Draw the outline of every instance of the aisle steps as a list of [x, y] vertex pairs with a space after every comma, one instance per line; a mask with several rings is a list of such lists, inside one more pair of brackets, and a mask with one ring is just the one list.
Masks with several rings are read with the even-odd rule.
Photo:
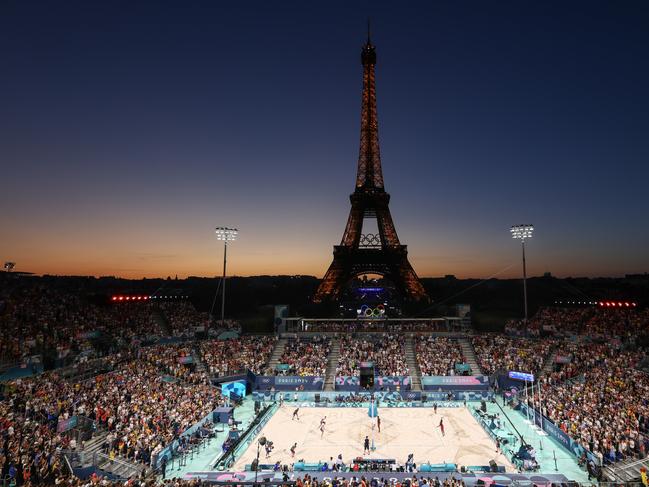
[[324, 390], [327, 391], [335, 391], [335, 386], [334, 382], [336, 369], [339, 359], [341, 342], [339, 338], [336, 337], [331, 340], [331, 351], [329, 355], [326, 374]]
[[482, 375], [483, 373], [480, 367], [479, 367], [475, 351], [469, 338], [460, 338], [457, 340], [462, 350], [463, 355], [466, 363], [471, 367], [472, 375]]

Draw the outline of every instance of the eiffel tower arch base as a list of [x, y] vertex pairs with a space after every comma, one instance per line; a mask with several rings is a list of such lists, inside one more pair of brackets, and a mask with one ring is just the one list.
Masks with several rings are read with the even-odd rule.
[[327, 300], [337, 301], [348, 283], [358, 276], [364, 274], [378, 274], [393, 283], [401, 297], [409, 300], [418, 301], [426, 298], [427, 296], [423, 287], [407, 258], [407, 246], [401, 245], [393, 248], [352, 248], [344, 246], [334, 246], [334, 258], [320, 285], [314, 299], [315, 303]]

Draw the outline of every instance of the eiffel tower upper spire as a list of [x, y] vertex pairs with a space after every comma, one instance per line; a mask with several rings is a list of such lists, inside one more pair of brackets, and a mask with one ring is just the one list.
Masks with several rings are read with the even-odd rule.
[[375, 74], [376, 56], [375, 48], [370, 39], [370, 27], [368, 18], [368, 36], [366, 44], [362, 47], [361, 58], [363, 69], [363, 85], [361, 115], [361, 122], [360, 145], [356, 186], [357, 190], [372, 191], [383, 191], [384, 187], [380, 156], [376, 102]]

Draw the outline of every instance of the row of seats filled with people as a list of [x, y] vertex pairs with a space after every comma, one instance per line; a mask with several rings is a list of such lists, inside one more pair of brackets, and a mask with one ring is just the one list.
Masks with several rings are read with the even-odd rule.
[[606, 337], [615, 336], [625, 338], [631, 338], [640, 333], [646, 333], [649, 327], [649, 309], [638, 309], [627, 303], [619, 303], [623, 306], [603, 307], [597, 305], [578, 307], [542, 307], [528, 322], [517, 320], [508, 321], [504, 330], [511, 333], [516, 333], [524, 331], [532, 335], [555, 335], [559, 336], [574, 335], [582, 335], [594, 337]]
[[530, 403], [541, 404], [543, 413], [565, 432], [604, 461], [612, 462], [630, 457], [645, 458], [649, 449], [649, 400], [646, 395], [649, 390], [649, 375], [634, 368], [645, 355], [641, 352], [623, 350], [615, 346], [601, 345], [594, 347], [584, 343], [578, 353], [579, 375], [569, 380], [560, 380], [554, 375], [540, 378], [540, 396], [538, 391], [528, 399]]
[[199, 347], [201, 359], [207, 368], [208, 372], [211, 376], [221, 376], [249, 370], [256, 374], [260, 374], [264, 371], [276, 344], [278, 337], [267, 335], [260, 336], [242, 336], [238, 338], [229, 340], [210, 340], [201, 342]]
[[431, 319], [410, 321], [404, 320], [368, 320], [359, 318], [358, 320], [350, 321], [337, 321], [303, 320], [298, 331], [309, 332], [334, 332], [351, 333], [366, 332], [370, 333], [383, 332], [395, 333], [402, 332], [439, 332], [448, 331], [445, 320]]
[[522, 371], [537, 374], [543, 367], [554, 345], [553, 340], [543, 340], [513, 337], [494, 334], [472, 336], [471, 340], [479, 366], [484, 374], [490, 375], [499, 370], [510, 371]]
[[331, 348], [331, 341], [328, 337], [318, 336], [313, 337], [299, 337], [289, 340], [285, 345], [279, 360], [280, 368], [270, 369], [266, 372], [272, 375], [311, 376], [324, 376], [326, 372], [327, 364]]
[[338, 364], [336, 368], [336, 376], [360, 376], [360, 363], [365, 362], [373, 362], [377, 374], [385, 376], [408, 376], [410, 372], [406, 359], [405, 347], [406, 342], [403, 334], [384, 333], [367, 336], [361, 336], [345, 335], [340, 338], [340, 352]]
[[112, 456], [120, 456], [133, 462], [154, 464], [159, 453], [183, 432], [225, 401], [216, 388], [208, 385], [166, 380], [158, 366], [142, 358], [123, 363], [111, 373], [103, 374], [82, 382], [66, 381], [56, 371], [27, 379], [18, 379], [6, 384], [0, 404], [0, 435], [3, 439], [0, 469], [4, 479], [11, 469], [15, 478], [30, 485], [52, 485], [63, 473], [63, 463], [59, 453], [65, 448], [82, 448], [57, 428], [58, 424], [74, 416], [87, 418], [95, 422], [97, 428], [107, 430], [109, 435], [107, 445]]
[[157, 302], [151, 300], [103, 303], [88, 299], [77, 293], [40, 283], [3, 290], [0, 299], [0, 327], [3, 331], [3, 338], [0, 342], [0, 363], [13, 363], [26, 360], [33, 355], [42, 354], [61, 362], [68, 362], [81, 354], [94, 354], [100, 346], [102, 353], [145, 341], [151, 337], [172, 336], [178, 337], [187, 336], [194, 327], [209, 326], [208, 313], [198, 312], [189, 301]]
[[418, 365], [422, 375], [440, 376], [455, 375], [455, 364], [464, 362], [464, 357], [462, 349], [456, 340], [444, 337], [422, 336], [417, 339], [415, 348]]

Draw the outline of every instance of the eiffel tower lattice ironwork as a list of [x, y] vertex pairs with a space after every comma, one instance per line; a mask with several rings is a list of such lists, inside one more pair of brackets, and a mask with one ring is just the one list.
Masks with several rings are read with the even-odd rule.
[[[367, 273], [373, 273], [381, 275], [393, 283], [402, 297], [411, 300], [420, 300], [427, 297], [424, 288], [407, 258], [407, 246], [400, 243], [389, 209], [390, 195], [385, 192], [380, 156], [376, 102], [375, 75], [376, 53], [368, 35], [368, 40], [362, 50], [361, 57], [363, 68], [363, 82], [360, 147], [355, 191], [350, 195], [351, 209], [345, 230], [340, 245], [334, 246], [333, 260], [314, 296], [314, 302], [338, 299], [348, 282], [355, 277]], [[369, 218], [375, 218], [379, 234], [363, 234], [363, 221]]]

